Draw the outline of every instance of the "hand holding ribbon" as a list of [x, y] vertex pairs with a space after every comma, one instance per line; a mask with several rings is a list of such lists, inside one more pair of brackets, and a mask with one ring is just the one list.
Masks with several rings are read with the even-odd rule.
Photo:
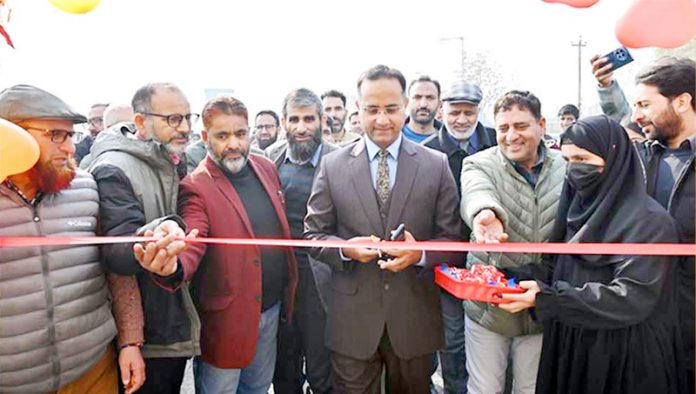
[[187, 242], [184, 240], [196, 238], [198, 234], [198, 230], [194, 229], [187, 236], [176, 222], [168, 220], [163, 222], [154, 230], [147, 230], [144, 234], [145, 237], [154, 237], [155, 241], [149, 241], [144, 244], [136, 243], [133, 248], [135, 257], [143, 268], [148, 271], [161, 276], [168, 276], [173, 274], [177, 271], [178, 265], [177, 260], [179, 255], [187, 249]]

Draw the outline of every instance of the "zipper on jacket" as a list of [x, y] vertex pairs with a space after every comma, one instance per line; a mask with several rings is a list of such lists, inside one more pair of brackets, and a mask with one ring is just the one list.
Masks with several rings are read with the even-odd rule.
[[[534, 204], [533, 227], [533, 231], [532, 238], [531, 242], [538, 242], [538, 228], [539, 214], [540, 214], [539, 210], [538, 197], [536, 189], [537, 189], [538, 183], [537, 183], [533, 191], [534, 195]], [[533, 260], [529, 263], [533, 263], [539, 259], [540, 254], [533, 254]]]
[[[538, 205], [537, 200], [536, 187], [541, 179], [542, 173], [544, 172], [544, 168], [547, 164], [546, 159], [542, 166], [542, 169], [535, 185], [533, 188], [527, 181], [502, 154], [502, 152], [500, 152], [502, 159], [503, 167], [508, 173], [512, 175], [513, 179], [522, 184], [522, 187], [527, 187], [531, 189], [534, 196], [534, 205], [533, 226], [533, 239], [536, 239], [537, 235], [536, 227], [537, 225], [537, 216], [536, 214], [538, 210], [537, 205]], [[502, 257], [503, 253], [500, 253], [501, 257], [501, 264], [502, 262]], [[512, 260], [511, 258], [508, 259]]]
[[[58, 390], [60, 383], [61, 367], [56, 344], [56, 336], [54, 319], [55, 315], [53, 295], [52, 287], [50, 277], [49, 263], [45, 245], [40, 247], [41, 259], [41, 271], [46, 305], [47, 325], [49, 348], [49, 361], [51, 362], [52, 376], [52, 383], [54, 390]], [[44, 236], [38, 207], [27, 204], [32, 209], [32, 217], [36, 230], [37, 236]]]
[[676, 192], [679, 187], [681, 183], [685, 178], [687, 173], [692, 167], [694, 163], [694, 158], [693, 153], [690, 159], [689, 159], [684, 168], [683, 168], [672, 189], [670, 195], [668, 202], [667, 210], [671, 215], [671, 209], [673, 200], [676, 194]]
[[[540, 240], [539, 237], [538, 225], [540, 213], [539, 208], [539, 202], [538, 191], [540, 187], [539, 185], [549, 176], [549, 172], [553, 171], [553, 164], [554, 158], [550, 156], [547, 151], [541, 171], [533, 189], [534, 197], [533, 235], [531, 242], [542, 242], [545, 240]], [[538, 253], [532, 255], [532, 262], [541, 262], [542, 254]]]

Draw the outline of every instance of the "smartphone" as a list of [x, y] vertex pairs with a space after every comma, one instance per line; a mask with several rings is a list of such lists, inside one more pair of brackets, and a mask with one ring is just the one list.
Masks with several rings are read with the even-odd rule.
[[634, 60], [631, 55], [627, 48], [623, 47], [620, 47], [603, 56], [612, 64], [611, 70], [614, 71], [630, 63]]

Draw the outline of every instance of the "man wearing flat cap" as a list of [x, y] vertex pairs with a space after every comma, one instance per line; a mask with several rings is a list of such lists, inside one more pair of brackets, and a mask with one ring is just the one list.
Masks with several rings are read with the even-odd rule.
[[496, 135], [494, 129], [486, 127], [478, 121], [480, 109], [479, 105], [483, 98], [483, 94], [479, 86], [463, 81], [457, 81], [446, 90], [442, 96], [443, 112], [443, 126], [434, 134], [421, 143], [426, 146], [445, 153], [449, 159], [449, 164], [456, 181], [458, 190], [460, 189], [460, 177], [462, 160], [466, 157], [480, 151], [496, 145]]
[[[456, 182], [458, 191], [461, 198], [460, 177], [463, 159], [480, 151], [496, 145], [495, 130], [484, 126], [478, 121], [479, 107], [483, 94], [478, 85], [459, 80], [446, 89], [442, 97], [443, 107], [443, 127], [423, 142], [425, 146], [445, 153], [448, 157], [449, 166]], [[445, 346], [440, 352], [445, 393], [466, 393], [468, 374], [466, 368], [466, 359], [464, 329], [465, 315], [461, 300], [442, 290], [441, 300], [445, 333]], [[462, 222], [461, 239], [469, 240], [471, 229]], [[453, 214], [459, 215], [459, 206]], [[466, 252], [461, 260], [466, 261]]]
[[[112, 342], [118, 331], [118, 342], [138, 341], [136, 328], [142, 331], [143, 321], [139, 294], [131, 298], [117, 296], [130, 286], [137, 288], [136, 280], [105, 275], [100, 264], [98, 247], [90, 245], [0, 248], [0, 393], [68, 392], [83, 393], [117, 393], [118, 376]], [[96, 231], [99, 200], [96, 184], [91, 175], [76, 168], [74, 160], [73, 125], [88, 121], [55, 95], [29, 85], [17, 85], [0, 92], [0, 117], [12, 122], [25, 129], [38, 143], [40, 156], [34, 167], [24, 173], [11, 175], [0, 186], [0, 237], [94, 236]], [[144, 365], [139, 350], [122, 353], [119, 360], [128, 393], [138, 390], [144, 379]], [[113, 295], [115, 323], [109, 300], [109, 290]]]

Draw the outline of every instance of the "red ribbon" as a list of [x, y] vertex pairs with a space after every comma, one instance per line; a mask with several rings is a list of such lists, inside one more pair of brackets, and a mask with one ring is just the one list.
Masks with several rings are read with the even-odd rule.
[[[696, 255], [696, 245], [692, 244], [660, 243], [518, 243], [480, 244], [465, 242], [441, 241], [409, 242], [396, 242], [390, 241], [376, 242], [352, 242], [341, 240], [322, 240], [270, 239], [253, 238], [249, 239], [235, 238], [198, 238], [186, 240], [188, 242], [225, 245], [252, 246], [351, 248], [349, 247], [413, 250], [462, 252], [473, 251], [507, 253], [577, 254], [598, 255], [644, 255], [667, 256], [691, 256]], [[0, 237], [0, 248], [13, 247], [64, 246], [144, 242], [156, 240], [149, 237]]]

